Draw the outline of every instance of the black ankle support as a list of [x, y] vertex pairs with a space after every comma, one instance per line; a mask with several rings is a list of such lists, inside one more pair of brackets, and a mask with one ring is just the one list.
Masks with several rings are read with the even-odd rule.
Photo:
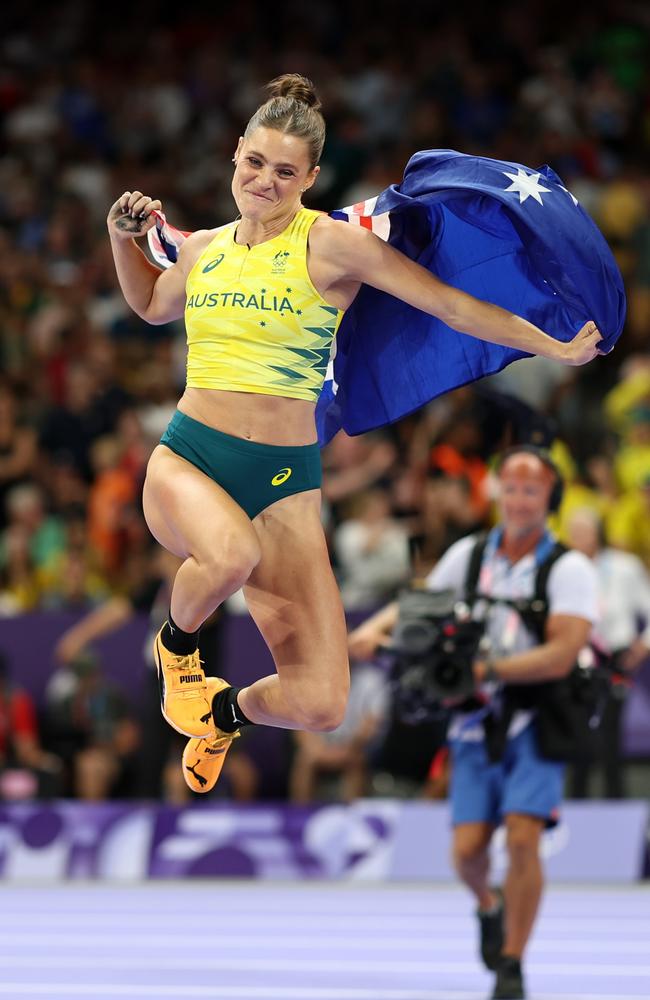
[[195, 652], [198, 647], [198, 642], [200, 629], [194, 632], [186, 632], [179, 628], [174, 622], [170, 613], [167, 620], [163, 626], [161, 634], [161, 640], [164, 647], [172, 653], [183, 656]]
[[215, 724], [222, 732], [231, 733], [244, 726], [253, 725], [251, 721], [246, 718], [238, 703], [237, 698], [240, 688], [229, 686], [219, 691], [214, 697], [212, 703], [212, 711]]

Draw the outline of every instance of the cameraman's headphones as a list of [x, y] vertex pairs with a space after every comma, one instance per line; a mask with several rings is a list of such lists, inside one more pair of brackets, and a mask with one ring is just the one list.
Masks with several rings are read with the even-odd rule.
[[564, 482], [559, 469], [546, 450], [527, 443], [510, 447], [499, 456], [495, 469], [496, 474], [500, 475], [503, 466], [510, 457], [517, 454], [530, 454], [536, 457], [545, 467], [551, 471], [555, 479], [549, 496], [548, 507], [549, 513], [557, 512], [561, 504], [564, 491]]

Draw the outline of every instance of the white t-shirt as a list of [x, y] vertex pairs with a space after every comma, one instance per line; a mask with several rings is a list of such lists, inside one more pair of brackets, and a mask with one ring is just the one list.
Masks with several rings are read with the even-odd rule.
[[[560, 614], [583, 618], [593, 625], [598, 619], [597, 581], [595, 568], [586, 556], [570, 549], [556, 560], [550, 571], [547, 583], [548, 616]], [[492, 532], [484, 553], [477, 590], [494, 598], [525, 599], [533, 596], [538, 565], [555, 541], [547, 534], [536, 550], [513, 564], [497, 550], [496, 537]], [[538, 645], [539, 639], [528, 630], [515, 610], [509, 606], [478, 601], [473, 610], [473, 618], [486, 621], [486, 634], [490, 641], [492, 654], [499, 657], [526, 650]], [[426, 583], [429, 590], [452, 589], [462, 598], [470, 558], [477, 536], [473, 535], [461, 539], [450, 547], [427, 577]], [[484, 737], [482, 724], [474, 721], [476, 713], [457, 713], [452, 721], [448, 738], [481, 741]], [[513, 716], [508, 735], [515, 736], [529, 724], [533, 713], [519, 710]], [[485, 688], [487, 695], [495, 692], [493, 685]]]
[[640, 622], [644, 623], [644, 630], [640, 636], [645, 644], [650, 648], [650, 575], [641, 560], [633, 554], [605, 547], [594, 558], [598, 581], [599, 603], [599, 619], [595, 632], [609, 651], [617, 651], [629, 648], [640, 635]]

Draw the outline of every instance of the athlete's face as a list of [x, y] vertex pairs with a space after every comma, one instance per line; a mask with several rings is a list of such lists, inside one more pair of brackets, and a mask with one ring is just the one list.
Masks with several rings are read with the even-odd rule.
[[554, 473], [535, 455], [523, 453], [516, 453], [504, 462], [499, 474], [501, 519], [507, 534], [516, 537], [523, 537], [543, 528], [547, 516], [550, 497], [554, 483]]
[[240, 138], [235, 157], [236, 164], [232, 184], [232, 192], [241, 215], [262, 222], [267, 218], [273, 218], [298, 207], [303, 192], [314, 184], [320, 167], [310, 168], [309, 146], [304, 138], [271, 129], [259, 127], [247, 138]]

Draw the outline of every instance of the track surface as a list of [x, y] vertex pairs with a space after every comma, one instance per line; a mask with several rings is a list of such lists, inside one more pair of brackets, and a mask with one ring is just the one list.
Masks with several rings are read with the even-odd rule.
[[[152, 998], [243, 1000], [476, 1000], [490, 996], [493, 978], [476, 960], [476, 930], [470, 897], [463, 890], [438, 886], [277, 884], [254, 882], [190, 882], [123, 884], [4, 885], [1, 890], [0, 925], [0, 996], [129, 1000]], [[650, 888], [550, 887], [526, 962], [529, 1000], [626, 1000], [650, 996]]]

